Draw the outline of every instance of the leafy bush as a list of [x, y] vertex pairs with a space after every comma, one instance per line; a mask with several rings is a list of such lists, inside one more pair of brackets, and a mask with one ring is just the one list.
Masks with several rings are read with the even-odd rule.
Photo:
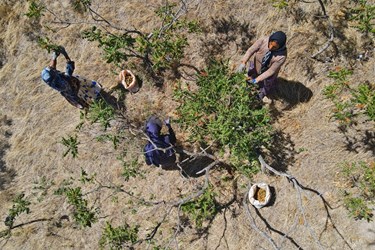
[[92, 223], [95, 223], [97, 220], [96, 215], [96, 211], [91, 208], [88, 208], [88, 204], [87, 200], [84, 199], [80, 187], [75, 188], [69, 187], [62, 187], [64, 188], [59, 188], [55, 193], [55, 194], [60, 195], [65, 195], [68, 200], [68, 203], [72, 205], [74, 207], [73, 216], [76, 222], [82, 226], [85, 227], [91, 227]]
[[103, 248], [108, 245], [110, 249], [124, 249], [126, 243], [131, 243], [133, 244], [137, 242], [138, 238], [138, 226], [132, 227], [126, 224], [126, 225], [115, 228], [108, 222], [106, 222], [106, 226], [105, 227], [101, 238], [99, 242], [100, 247]]
[[195, 91], [185, 90], [180, 87], [174, 92], [174, 97], [180, 104], [177, 110], [179, 116], [178, 121], [183, 127], [189, 130], [191, 140], [201, 142], [216, 142], [222, 153], [227, 146], [230, 150], [230, 163], [243, 172], [250, 173], [252, 169], [248, 166], [247, 160], [251, 161], [256, 159], [256, 149], [263, 145], [267, 146], [271, 139], [272, 133], [269, 114], [266, 108], [259, 107], [259, 102], [256, 98], [256, 90], [254, 86], [250, 86], [246, 83], [244, 74], [231, 74], [226, 63], [218, 62], [215, 61], [207, 68], [206, 72], [198, 76], [197, 85], [198, 89]]
[[184, 56], [184, 49], [188, 44], [187, 39], [184, 33], [189, 32], [196, 32], [199, 30], [197, 22], [177, 19], [174, 11], [175, 5], [169, 3], [155, 11], [162, 22], [162, 27], [154, 30], [149, 34], [145, 34], [137, 30], [128, 30], [121, 34], [116, 34], [104, 32], [96, 27], [86, 30], [81, 35], [90, 41], [97, 41], [104, 52], [104, 57], [108, 63], [113, 63], [117, 66], [130, 58], [134, 57], [143, 59], [143, 61], [152, 66], [154, 70], [158, 71], [167, 68], [171, 68], [178, 64]]
[[48, 37], [39, 37], [37, 41], [40, 48], [47, 50], [48, 54], [49, 53], [53, 51], [58, 51], [60, 47], [60, 46], [52, 42], [51, 41]]
[[357, 163], [344, 163], [342, 166], [342, 170], [341, 172], [345, 179], [349, 182], [351, 187], [354, 191], [351, 193], [346, 190], [345, 192], [344, 203], [346, 207], [349, 211], [350, 216], [357, 219], [365, 219], [369, 221], [372, 220], [373, 213], [369, 206], [374, 201], [375, 197], [375, 162], [368, 164], [362, 161]]
[[109, 126], [110, 128], [110, 121], [114, 119], [115, 117], [115, 112], [114, 108], [107, 103], [102, 99], [98, 99], [100, 100], [93, 102], [90, 106], [89, 110], [86, 117], [91, 123], [95, 123], [97, 122], [101, 124], [105, 131]]
[[135, 43], [135, 39], [128, 33], [117, 35], [109, 33], [105, 33], [101, 30], [94, 26], [90, 30], [85, 30], [82, 34], [83, 38], [85, 38], [90, 41], [96, 41], [100, 44], [98, 46], [103, 49], [104, 55], [104, 59], [105, 57], [107, 63], [113, 63], [118, 67], [122, 61], [127, 61], [129, 57], [135, 57], [138, 55], [132, 50]]
[[208, 187], [202, 195], [195, 200], [187, 202], [187, 203], [181, 205], [181, 210], [188, 215], [190, 219], [194, 221], [198, 229], [202, 228], [202, 223], [206, 220], [212, 219], [218, 212], [218, 208], [216, 204], [215, 199], [216, 194], [212, 191], [212, 187]]

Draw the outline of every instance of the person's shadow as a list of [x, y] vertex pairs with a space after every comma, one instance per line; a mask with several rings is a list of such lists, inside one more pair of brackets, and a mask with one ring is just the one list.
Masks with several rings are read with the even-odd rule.
[[278, 80], [274, 93], [272, 93], [271, 98], [273, 99], [282, 101], [282, 102], [287, 104], [285, 108], [282, 109], [285, 110], [289, 110], [293, 108], [295, 106], [300, 103], [305, 103], [309, 101], [313, 95], [313, 93], [310, 89], [305, 86], [300, 82], [294, 81], [290, 81], [283, 78], [278, 78]]

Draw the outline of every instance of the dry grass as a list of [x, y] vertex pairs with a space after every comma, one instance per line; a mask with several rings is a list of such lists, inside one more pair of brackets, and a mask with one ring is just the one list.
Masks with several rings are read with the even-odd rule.
[[[148, 200], [175, 200], [192, 192], [197, 185], [203, 183], [203, 177], [183, 180], [177, 171], [167, 171], [146, 166], [141, 153], [143, 141], [131, 140], [123, 146], [138, 157], [140, 169], [145, 177], [125, 182], [122, 176], [122, 165], [116, 158], [122, 150], [113, 150], [111, 143], [99, 143], [92, 136], [99, 132], [95, 126], [85, 129], [79, 136], [79, 158], [61, 157], [65, 149], [60, 142], [62, 137], [74, 134], [75, 127], [79, 122], [79, 113], [57, 93], [40, 81], [40, 71], [49, 61], [49, 55], [38, 47], [31, 33], [35, 27], [40, 34], [47, 34], [55, 41], [65, 46], [70, 56], [76, 63], [76, 72], [101, 83], [106, 87], [111, 86], [117, 75], [112, 72], [111, 66], [104, 63], [96, 44], [80, 39], [80, 32], [91, 25], [73, 25], [54, 34], [43, 28], [31, 26], [29, 20], [23, 15], [27, 10], [26, 3], [8, 0], [0, 4], [0, 55], [4, 55], [3, 65], [0, 69], [1, 118], [5, 116], [0, 125], [0, 213], [3, 220], [12, 204], [11, 199], [17, 193], [24, 192], [33, 202], [30, 215], [23, 214], [17, 218], [16, 224], [51, 217], [51, 221], [33, 223], [17, 229], [11, 239], [4, 245], [4, 241], [0, 243], [2, 249], [96, 249], [106, 220], [117, 226], [126, 222], [131, 225], [140, 224], [140, 235], [144, 236], [160, 221], [165, 211], [165, 206], [141, 206], [125, 194], [102, 189], [87, 196], [90, 205], [100, 208], [100, 220], [89, 229], [76, 229], [72, 220], [61, 219], [71, 214], [72, 207], [60, 196], [53, 195], [53, 190], [65, 179], [72, 177], [78, 178], [83, 167], [89, 174], [96, 173], [100, 183], [122, 185], [124, 189]], [[275, 126], [289, 136], [283, 143], [291, 145], [291, 150], [276, 160], [276, 164], [284, 165], [281, 160], [288, 162], [288, 169], [301, 183], [322, 193], [334, 209], [329, 210], [333, 223], [327, 220], [327, 213], [319, 197], [312, 193], [307, 192], [305, 200], [307, 219], [325, 247], [329, 249], [349, 249], [348, 244], [354, 249], [368, 249], [374, 235], [369, 230], [375, 225], [347, 219], [346, 212], [342, 206], [334, 184], [338, 162], [374, 158], [370, 151], [350, 152], [345, 148], [345, 138], [338, 132], [336, 124], [329, 120], [330, 103], [323, 98], [321, 91], [328, 82], [326, 74], [337, 62], [323, 63], [308, 58], [325, 43], [326, 39], [313, 23], [301, 20], [297, 23], [296, 16], [273, 9], [267, 1], [216, 1], [195, 1], [187, 16], [199, 20], [206, 30], [204, 34], [191, 36], [191, 42], [186, 62], [201, 68], [209, 55], [230, 59], [231, 65], [236, 65], [247, 47], [256, 37], [267, 35], [272, 31], [282, 29], [288, 34], [289, 59], [279, 75], [287, 81], [279, 91], [282, 98], [275, 101]], [[254, 249], [271, 247], [250, 226], [241, 206], [241, 199], [245, 193], [247, 181], [240, 176], [237, 183], [238, 199], [217, 215], [203, 235], [197, 234], [194, 228], [187, 225], [178, 237], [180, 249]], [[258, 174], [253, 181], [265, 181], [274, 187], [277, 195], [274, 205], [258, 211], [271, 228], [268, 232], [279, 243], [284, 242], [283, 249], [294, 249], [297, 245], [305, 249], [316, 249], [317, 246], [302, 223], [291, 184], [284, 179]], [[159, 24], [152, 11], [164, 1], [133, 1], [94, 1], [93, 7], [116, 25], [126, 27], [136, 27], [147, 33]], [[175, 105], [171, 100], [171, 92], [175, 81], [167, 81], [163, 89], [156, 88], [146, 78], [139, 93], [125, 96], [126, 115], [140, 124], [152, 113], [165, 117], [173, 114]], [[211, 179], [220, 195], [219, 201], [223, 203], [229, 202], [233, 193], [232, 181], [224, 182], [221, 178], [223, 171], [213, 171]], [[174, 209], [155, 237], [160, 245], [168, 244], [178, 218]], [[357, 70], [355, 77], [361, 80], [374, 79], [374, 57], [369, 62], [361, 63], [354, 60], [342, 66], [353, 65]], [[48, 190], [47, 196], [38, 203], [33, 195], [35, 183], [44, 176], [57, 184]], [[350, 28], [345, 28], [343, 33], [361, 53], [360, 35]], [[46, 1], [48, 8], [59, 10], [69, 5], [67, 1]], [[340, 1], [329, 7], [329, 13], [340, 19]], [[301, 9], [308, 15], [320, 8], [315, 4], [304, 4]], [[217, 32], [221, 22], [230, 24], [227, 32]], [[96, 189], [94, 183], [83, 186], [84, 193]], [[65, 18], [83, 20], [84, 16], [65, 14]], [[289, 232], [296, 218], [300, 223], [296, 230]], [[186, 135], [175, 126], [179, 140]], [[41, 23], [47, 23], [52, 17], [48, 15], [41, 18]], [[248, 32], [237, 33], [240, 25], [248, 28]], [[294, 242], [283, 237], [279, 232], [288, 233]], [[257, 222], [263, 230], [267, 229], [258, 217]], [[62, 60], [58, 64], [59, 70], [64, 68]], [[145, 243], [137, 249], [146, 249]], [[56, 222], [61, 222], [61, 227], [56, 227]], [[173, 241], [169, 247], [176, 248]], [[1, 223], [0, 230], [6, 228]], [[229, 39], [230, 34], [236, 37]]]

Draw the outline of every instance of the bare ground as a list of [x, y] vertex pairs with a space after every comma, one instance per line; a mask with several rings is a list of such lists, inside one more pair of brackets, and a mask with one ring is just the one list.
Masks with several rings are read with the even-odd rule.
[[[319, 11], [319, 4], [302, 4], [299, 13], [288, 13], [274, 9], [268, 1], [254, 1], [246, 4], [242, 1], [193, 1], [188, 16], [199, 20], [205, 28], [202, 34], [192, 35], [186, 63], [202, 68], [210, 55], [228, 59], [233, 67], [253, 40], [274, 30], [284, 30], [288, 36], [289, 58], [280, 75], [282, 79], [278, 97], [271, 106], [279, 138], [267, 160], [276, 168], [291, 173], [305, 188], [301, 200], [306, 215], [301, 214], [298, 194], [286, 178], [257, 174], [252, 182], [267, 182], [273, 187], [275, 198], [270, 206], [257, 210], [250, 206], [249, 210], [259, 228], [272, 237], [277, 246], [284, 249], [375, 249], [375, 223], [349, 219], [339, 191], [346, 187], [339, 177], [339, 162], [364, 160], [374, 162], [374, 124], [360, 124], [346, 136], [338, 129], [338, 124], [330, 118], [332, 105], [321, 93], [323, 87], [332, 82], [325, 75], [336, 66], [356, 68], [351, 81], [374, 81], [374, 57], [365, 62], [356, 61], [355, 57], [364, 50], [364, 39], [341, 19], [341, 1], [328, 5], [327, 10], [338, 30], [336, 51], [330, 48], [316, 61], [310, 58], [326, 41], [324, 21], [312, 20], [311, 13]], [[13, 230], [11, 238], [1, 241], [1, 249], [96, 249], [106, 220], [116, 226], [124, 223], [140, 225], [140, 235], [144, 237], [162, 220], [168, 206], [161, 205], [145, 206], [124, 192], [116, 192], [106, 188], [96, 189], [98, 184], [85, 184], [83, 188], [90, 205], [100, 208], [99, 219], [92, 227], [83, 229], [76, 227], [71, 217], [72, 208], [62, 196], [57, 196], [52, 193], [62, 181], [71, 177], [78, 178], [82, 168], [90, 174], [96, 173], [96, 178], [104, 185], [123, 185], [123, 189], [149, 201], [174, 201], [193, 193], [204, 181], [204, 177], [183, 179], [178, 172], [148, 167], [143, 162], [141, 151], [144, 141], [130, 136], [123, 146], [130, 152], [127, 157], [138, 157], [143, 176], [126, 182], [122, 176], [122, 165], [116, 158], [122, 153], [113, 149], [111, 143], [98, 143], [93, 136], [100, 130], [93, 125], [80, 133], [79, 158], [61, 157], [65, 149], [60, 142], [62, 137], [72, 134], [79, 121], [79, 112], [40, 80], [40, 71], [48, 63], [49, 55], [38, 47], [33, 34], [38, 29], [49, 34], [46, 29], [33, 24], [23, 15], [27, 10], [27, 3], [7, 0], [0, 4], [1, 23], [0, 34], [1, 133], [0, 142], [0, 214], [4, 220], [15, 195], [22, 192], [32, 201], [31, 213], [18, 216], [15, 224], [26, 224]], [[210, 180], [219, 194], [218, 201], [223, 205], [220, 213], [211, 221], [204, 224], [206, 229], [199, 232], [185, 220], [182, 224], [183, 228], [176, 238], [173, 237], [178, 219], [175, 208], [160, 228], [151, 244], [183, 249], [272, 249], [272, 245], [252, 228], [250, 218], [242, 204], [249, 182], [242, 176], [231, 176], [224, 170], [211, 170]], [[72, 25], [51, 36], [64, 46], [76, 63], [76, 72], [102, 83], [105, 88], [111, 86], [115, 78], [109, 65], [105, 64], [96, 45], [80, 38], [79, 33], [88, 25]], [[126, 114], [140, 124], [153, 112], [163, 117], [173, 115], [174, 105], [170, 97], [175, 80], [167, 80], [161, 89], [145, 78], [140, 93], [125, 95]], [[147, 33], [157, 24], [152, 11], [163, 1], [93, 1], [93, 7], [116, 25], [137, 27]], [[54, 182], [43, 197], [35, 187], [42, 177]], [[45, 1], [49, 7], [58, 10], [68, 5], [68, 1]], [[174, 123], [179, 141], [183, 144], [186, 134]], [[351, 44], [354, 49], [343, 56], [344, 50]], [[137, 249], [151, 249], [144, 241]], [[51, 16], [47, 15], [41, 18], [41, 23], [49, 21]], [[65, 15], [71, 19], [83, 17]], [[64, 68], [61, 61], [57, 68]], [[0, 230], [6, 229], [2, 223]], [[77, 180], [74, 185], [81, 185]]]

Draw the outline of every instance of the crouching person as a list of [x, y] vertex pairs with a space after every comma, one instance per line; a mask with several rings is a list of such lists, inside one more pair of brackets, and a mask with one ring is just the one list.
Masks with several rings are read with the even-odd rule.
[[149, 142], [144, 146], [144, 152], [145, 158], [147, 165], [154, 165], [160, 167], [171, 167], [176, 165], [176, 156], [174, 147], [176, 142], [175, 134], [170, 124], [169, 118], [165, 120], [165, 124], [168, 129], [168, 134], [164, 135], [161, 134], [162, 125], [162, 121], [158, 118], [152, 115], [147, 121], [145, 127], [145, 132], [149, 138]]

